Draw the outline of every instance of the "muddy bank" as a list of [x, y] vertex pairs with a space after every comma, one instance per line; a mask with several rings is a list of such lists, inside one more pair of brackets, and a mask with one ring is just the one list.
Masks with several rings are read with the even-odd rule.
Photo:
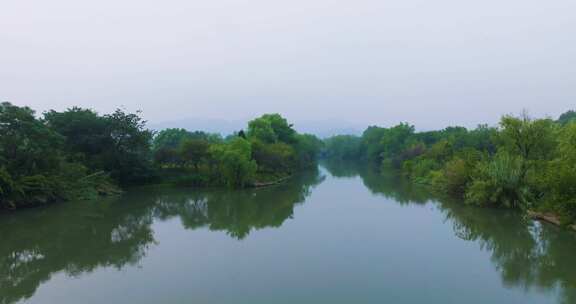
[[532, 211], [528, 211], [528, 215], [533, 219], [542, 221], [550, 223], [556, 225], [564, 227], [567, 227], [575, 231], [576, 231], [576, 224], [568, 225], [569, 226], [563, 225], [560, 219], [557, 215], [556, 215], [549, 213], [544, 213]]

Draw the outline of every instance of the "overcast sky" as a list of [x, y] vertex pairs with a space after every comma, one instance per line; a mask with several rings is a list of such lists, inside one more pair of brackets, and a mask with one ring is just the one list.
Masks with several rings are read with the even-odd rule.
[[420, 129], [438, 128], [454, 124], [472, 126], [482, 122], [495, 123], [501, 114], [517, 113], [526, 108], [533, 116], [556, 115], [570, 108], [576, 108], [576, 0], [489, 0], [475, 1], [453, 0], [296, 0], [284, 1], [262, 0], [105, 0], [91, 1], [69, 0], [0, 0], [0, 99], [41, 110], [62, 109], [76, 105], [107, 112], [122, 105], [131, 111], [141, 109], [151, 123], [198, 117], [214, 119], [241, 120], [267, 112], [279, 112], [294, 121], [331, 120], [362, 124], [390, 125], [402, 121], [412, 122]]

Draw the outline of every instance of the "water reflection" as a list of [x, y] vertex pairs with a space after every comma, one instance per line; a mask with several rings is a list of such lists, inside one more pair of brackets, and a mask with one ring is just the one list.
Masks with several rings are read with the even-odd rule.
[[32, 296], [39, 285], [49, 279], [54, 272], [63, 271], [72, 276], [91, 271], [98, 267], [109, 266], [120, 268], [128, 264], [135, 264], [145, 253], [147, 248], [154, 240], [150, 226], [152, 219], [145, 208], [116, 208], [110, 200], [101, 203], [67, 208], [63, 206], [52, 206], [56, 209], [22, 211], [27, 214], [3, 215], [1, 221], [3, 229], [0, 233], [1, 244], [0, 255], [0, 303], [12, 303]]
[[482, 249], [491, 253], [491, 260], [501, 275], [504, 286], [521, 288], [525, 290], [535, 289], [551, 292], [560, 291], [562, 303], [576, 303], [576, 276], [574, 254], [576, 250], [576, 236], [572, 233], [546, 224], [542, 224], [524, 219], [518, 214], [510, 211], [467, 207], [460, 204], [446, 202], [441, 205], [448, 219], [452, 222], [456, 235], [465, 240], [477, 242]]
[[424, 204], [430, 201], [433, 197], [431, 193], [426, 188], [408, 181], [400, 177], [398, 172], [391, 171], [382, 173], [373, 165], [365, 163], [357, 162], [326, 160], [322, 164], [333, 177], [349, 177], [360, 176], [364, 185], [368, 189], [375, 195], [380, 195], [393, 200], [400, 204]]
[[191, 230], [203, 227], [224, 232], [237, 239], [246, 238], [252, 230], [268, 227], [278, 227], [293, 215], [295, 205], [304, 202], [313, 187], [324, 180], [319, 171], [315, 170], [294, 178], [285, 184], [262, 189], [238, 191], [219, 190], [199, 191], [187, 189], [144, 189], [130, 192], [120, 198], [104, 200], [97, 203], [91, 202], [67, 203], [50, 206], [44, 209], [27, 210], [12, 214], [0, 215], [0, 241], [0, 304], [7, 304], [30, 298], [41, 284], [49, 280], [53, 274], [63, 271], [72, 277], [103, 267], [121, 268], [128, 265], [136, 265], [145, 255], [148, 249], [156, 243], [152, 227], [155, 220], [180, 219], [184, 227]]
[[292, 218], [295, 205], [303, 203], [306, 197], [311, 193], [311, 189], [323, 181], [324, 177], [320, 175], [318, 169], [301, 175], [287, 183], [276, 186], [253, 190], [229, 191], [208, 191], [189, 193], [174, 190], [164, 191], [155, 199], [154, 217], [164, 219], [176, 216], [180, 218], [184, 227], [188, 229], [196, 229], [202, 227], [206, 227], [213, 231], [224, 231], [229, 235], [237, 239], [244, 239], [252, 230], [270, 227], [280, 227], [286, 219]]
[[508, 287], [521, 288], [525, 290], [537, 289], [541, 292], [559, 293], [562, 303], [576, 303], [576, 260], [574, 254], [576, 250], [576, 234], [547, 224], [542, 224], [525, 219], [519, 213], [508, 210], [470, 207], [448, 199], [438, 197], [418, 186], [408, 183], [393, 173], [383, 175], [363, 165], [340, 162], [325, 162], [324, 166], [334, 176], [359, 176], [365, 185], [373, 194], [381, 194], [402, 204], [422, 204], [428, 202], [434, 202], [445, 216], [447, 222], [451, 223], [456, 236], [463, 240], [477, 243], [481, 249], [490, 253], [492, 263], [500, 274], [503, 284]]
[[[200, 228], [225, 233], [235, 240], [249, 238], [252, 231], [265, 228], [279, 227], [294, 215], [295, 206], [304, 202], [315, 186], [325, 179], [317, 170], [302, 175], [282, 185], [263, 189], [238, 191], [212, 190], [201, 191], [168, 188], [131, 191], [122, 197], [94, 203], [69, 203], [56, 205], [43, 209], [29, 210], [0, 216], [0, 297], [0, 304], [14, 303], [32, 297], [39, 286], [59, 271], [75, 277], [105, 267], [121, 268], [140, 263], [150, 248], [158, 243], [154, 236], [154, 222], [176, 220], [190, 232]], [[469, 207], [457, 202], [438, 198], [422, 187], [407, 182], [391, 173], [384, 176], [364, 165], [349, 163], [328, 162], [324, 164], [327, 171], [337, 178], [352, 178], [350, 183], [338, 184], [339, 191], [360, 190], [357, 179], [375, 196], [382, 196], [401, 205], [419, 205], [430, 204], [432, 212], [440, 212], [456, 236], [466, 242], [477, 245], [479, 249], [489, 253], [491, 263], [501, 278], [502, 285], [514, 289], [536, 290], [540, 293], [558, 294], [563, 303], [576, 303], [576, 262], [573, 255], [576, 250], [576, 235], [555, 227], [532, 222], [522, 218], [518, 213], [511, 211]], [[324, 207], [337, 208], [325, 202]], [[317, 220], [322, 227], [321, 215]]]

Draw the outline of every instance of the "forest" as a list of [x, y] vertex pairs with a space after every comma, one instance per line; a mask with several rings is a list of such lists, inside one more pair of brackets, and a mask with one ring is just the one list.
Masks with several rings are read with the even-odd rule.
[[266, 114], [249, 122], [247, 128], [225, 137], [200, 131], [192, 132], [181, 129], [168, 129], [157, 132], [148, 129], [140, 113], [129, 113], [120, 109], [110, 114], [101, 115], [93, 110], [75, 107], [61, 112], [48, 111], [39, 116], [32, 109], [5, 102], [0, 104], [0, 209], [9, 210], [40, 205], [52, 202], [76, 199], [89, 199], [121, 192], [122, 188], [135, 185], [164, 183], [191, 186], [222, 186], [240, 188], [269, 184], [287, 177], [301, 170], [315, 166], [323, 142], [315, 136], [296, 132], [288, 121], [277, 114]]
[[426, 185], [441, 194], [456, 198], [467, 204], [482, 206], [513, 208], [543, 214], [550, 214], [563, 224], [572, 224], [576, 222], [576, 112], [568, 111], [556, 119], [546, 118], [538, 119], [530, 117], [527, 113], [503, 116], [497, 126], [481, 125], [472, 130], [462, 127], [450, 127], [437, 131], [416, 132], [413, 125], [402, 123], [389, 128], [373, 126], [367, 128], [361, 136], [339, 135], [325, 139], [325, 149], [322, 154], [329, 159], [365, 161], [382, 172], [396, 172], [412, 182]]
[[249, 121], [246, 128], [227, 136], [175, 128], [156, 131], [148, 130], [140, 112], [128, 113], [118, 108], [114, 113], [101, 115], [93, 110], [75, 107], [59, 112], [53, 110], [37, 115], [34, 110], [5, 102], [0, 105], [0, 209], [8, 210], [73, 199], [89, 199], [104, 195], [120, 193], [124, 187], [146, 184], [169, 184], [198, 187], [225, 187], [242, 188], [273, 184], [301, 171], [315, 167], [319, 157], [335, 160], [352, 160], [365, 162], [381, 171], [397, 172], [411, 182], [427, 185], [435, 191], [473, 205], [511, 208], [554, 215], [564, 224], [576, 223], [576, 112], [568, 111], [557, 118], [532, 118], [527, 114], [503, 116], [497, 126], [481, 125], [474, 129], [448, 127], [442, 130], [417, 132], [412, 124], [402, 123], [389, 128], [369, 126], [361, 136], [339, 135], [322, 140], [313, 135], [299, 134], [287, 120], [278, 114], [266, 114]]

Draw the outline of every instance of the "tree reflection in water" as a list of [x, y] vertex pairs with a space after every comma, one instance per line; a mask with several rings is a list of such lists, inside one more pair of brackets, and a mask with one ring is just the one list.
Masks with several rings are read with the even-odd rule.
[[322, 163], [323, 167], [327, 169], [330, 174], [335, 177], [349, 177], [360, 176], [364, 185], [368, 189], [375, 195], [380, 195], [386, 198], [391, 199], [400, 204], [424, 204], [428, 202], [433, 198], [428, 190], [422, 186], [408, 181], [400, 177], [400, 173], [392, 171], [381, 172], [372, 164], [357, 162], [327, 160]]
[[516, 211], [468, 206], [446, 198], [440, 198], [423, 188], [408, 182], [393, 173], [381, 174], [366, 165], [337, 162], [324, 162], [324, 167], [334, 176], [359, 176], [364, 184], [373, 194], [382, 195], [403, 204], [423, 204], [427, 202], [437, 204], [447, 221], [452, 224], [455, 235], [463, 240], [478, 243], [481, 249], [491, 253], [491, 261], [500, 274], [504, 285], [508, 287], [521, 288], [525, 290], [536, 289], [546, 292], [559, 292], [563, 303], [576, 303], [576, 272], [573, 268], [576, 249], [576, 234], [551, 225], [538, 223], [524, 218]]
[[[58, 204], [43, 209], [27, 210], [0, 216], [0, 224], [3, 228], [0, 232], [0, 304], [12, 303], [32, 297], [39, 286], [58, 271], [74, 277], [104, 267], [121, 268], [130, 265], [137, 265], [155, 243], [153, 228], [154, 222], [178, 219], [187, 230], [202, 228], [224, 232], [236, 239], [247, 238], [252, 231], [268, 227], [278, 227], [293, 216], [295, 206], [305, 201], [313, 187], [324, 180], [317, 170], [294, 178], [285, 184], [267, 188], [237, 191], [219, 190], [201, 190], [162, 188], [158, 189], [150, 188], [136, 189], [119, 198], [100, 201]], [[342, 178], [359, 177], [372, 194], [384, 196], [401, 204], [435, 204], [460, 239], [478, 244], [479, 249], [489, 252], [493, 266], [500, 274], [503, 284], [509, 288], [536, 289], [543, 292], [560, 293], [563, 303], [576, 303], [576, 273], [573, 268], [576, 249], [576, 235], [553, 226], [540, 224], [524, 219], [520, 214], [513, 211], [465, 206], [461, 203], [435, 197], [426, 189], [407, 182], [391, 173], [384, 176], [366, 166], [334, 162], [323, 164], [330, 174]]]
[[193, 230], [202, 227], [225, 232], [236, 239], [246, 238], [252, 230], [268, 227], [278, 227], [287, 219], [292, 217], [295, 205], [303, 203], [313, 187], [324, 180], [317, 169], [297, 176], [283, 184], [267, 188], [237, 191], [227, 190], [155, 189], [147, 188], [131, 191], [121, 197], [94, 202], [72, 202], [54, 205], [43, 209], [22, 210], [17, 213], [0, 215], [0, 224], [3, 228], [0, 233], [0, 304], [12, 303], [31, 297], [42, 283], [48, 281], [54, 273], [63, 271], [72, 277], [103, 267], [114, 267], [119, 269], [128, 265], [136, 265], [145, 255], [149, 248], [155, 244], [152, 226], [154, 222], [179, 217], [185, 228]]
[[318, 169], [298, 176], [294, 178], [289, 182], [275, 186], [258, 189], [250, 189], [231, 191], [223, 191], [219, 190], [190, 193], [184, 193], [180, 191], [164, 191], [157, 197], [154, 212], [154, 217], [164, 219], [179, 216], [184, 227], [188, 229], [196, 229], [202, 227], [206, 227], [214, 231], [224, 231], [233, 238], [240, 239], [247, 237], [252, 230], [270, 227], [280, 227], [285, 220], [292, 217], [295, 205], [303, 203], [310, 194], [312, 188], [323, 181], [324, 177], [320, 176]]

